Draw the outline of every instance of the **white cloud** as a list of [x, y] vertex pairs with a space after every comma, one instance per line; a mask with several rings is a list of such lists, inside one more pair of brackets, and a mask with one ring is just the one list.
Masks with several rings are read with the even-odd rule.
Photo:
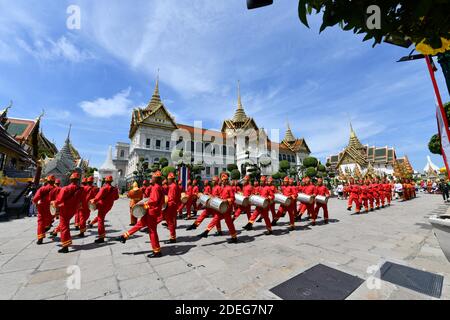
[[125, 115], [129, 115], [132, 109], [133, 103], [129, 98], [131, 90], [132, 88], [128, 88], [116, 94], [111, 98], [99, 98], [92, 101], [82, 101], [79, 105], [87, 114], [93, 117], [102, 118], [109, 118], [114, 116]]
[[64, 36], [61, 36], [56, 42], [50, 39], [40, 40], [42, 39], [36, 39], [31, 45], [21, 38], [17, 39], [17, 43], [19, 47], [32, 56], [39, 60], [52, 60], [61, 59], [75, 63], [83, 62], [83, 61], [94, 58], [90, 52], [83, 50], [78, 49], [73, 43]]

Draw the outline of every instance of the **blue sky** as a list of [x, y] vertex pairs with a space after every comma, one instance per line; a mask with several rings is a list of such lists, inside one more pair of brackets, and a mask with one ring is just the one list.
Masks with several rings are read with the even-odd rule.
[[[11, 99], [15, 102], [10, 117], [36, 118], [44, 108], [46, 113], [43, 123], [44, 133], [60, 147], [64, 141], [69, 124], [73, 124], [72, 139], [75, 146], [95, 167], [102, 164], [109, 146], [119, 141], [127, 141], [131, 108], [147, 104], [153, 91], [156, 72], [160, 68], [160, 92], [166, 106], [179, 122], [193, 125], [194, 120], [202, 120], [205, 128], [220, 128], [223, 119], [231, 117], [236, 105], [236, 81], [241, 80], [242, 101], [247, 114], [255, 118], [258, 125], [267, 129], [278, 128], [283, 132], [288, 118], [295, 136], [305, 138], [314, 155], [322, 159], [344, 148], [348, 141], [350, 119], [361, 141], [372, 145], [396, 147], [398, 157], [406, 153], [417, 171], [425, 166], [429, 136], [437, 132], [435, 116], [435, 97], [424, 60], [405, 63], [395, 63], [399, 58], [408, 54], [409, 50], [385, 44], [372, 48], [372, 44], [349, 32], [334, 28], [319, 34], [320, 17], [310, 17], [311, 30], [300, 24], [297, 15], [297, 1], [277, 1], [270, 7], [248, 11], [243, 0], [212, 1], [146, 0], [121, 1], [117, 0], [58, 0], [0, 0], [0, 106], [6, 106]], [[70, 30], [66, 28], [67, 6], [77, 4], [81, 10], [81, 30]], [[440, 71], [438, 77], [444, 101], [450, 100]], [[441, 167], [441, 157], [433, 156], [433, 161]]]

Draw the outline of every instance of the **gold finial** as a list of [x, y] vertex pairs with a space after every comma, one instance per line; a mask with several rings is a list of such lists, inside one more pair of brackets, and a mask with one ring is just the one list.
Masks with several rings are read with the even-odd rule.
[[289, 121], [286, 121], [287, 128], [284, 139], [283, 140], [290, 143], [295, 141], [296, 139], [293, 134], [290, 127]]
[[243, 108], [241, 99], [240, 82], [238, 79], [238, 103], [236, 111], [232, 121], [236, 123], [242, 123], [246, 121], [247, 117]]
[[240, 80], [238, 80], [238, 108], [242, 109], [241, 95], [240, 88]]
[[72, 125], [71, 123], [69, 126], [69, 129], [68, 134], [66, 139], [66, 143], [69, 143], [70, 141], [70, 137]]
[[159, 89], [159, 67], [157, 71], [156, 82], [154, 92], [148, 106], [147, 105], [147, 109], [153, 109], [160, 106], [162, 103], [160, 96]]

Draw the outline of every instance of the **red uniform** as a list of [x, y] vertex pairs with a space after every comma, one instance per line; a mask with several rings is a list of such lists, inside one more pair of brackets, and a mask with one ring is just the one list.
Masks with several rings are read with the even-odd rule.
[[360, 188], [361, 192], [359, 202], [360, 200], [360, 206], [364, 206], [366, 212], [369, 211], [369, 193], [371, 193], [370, 188], [370, 187], [366, 185], [362, 185]]
[[167, 223], [170, 234], [170, 239], [175, 240], [176, 238], [177, 216], [177, 209], [180, 203], [181, 194], [178, 187], [175, 183], [171, 183], [168, 187], [167, 196], [168, 194], [168, 202], [166, 207], [164, 211], [163, 210], [163, 215]]
[[137, 218], [135, 218], [132, 214], [132, 208], [139, 202], [143, 199], [144, 195], [141, 187], [136, 189], [133, 189], [128, 192], [127, 196], [130, 200], [129, 204], [130, 210], [130, 225], [135, 225], [137, 222]]
[[[328, 209], [327, 204], [317, 203], [316, 201], [314, 213], [313, 222], [317, 219], [318, 213], [321, 207], [323, 209], [324, 215], [324, 220], [327, 221], [328, 221]], [[322, 186], [316, 186], [316, 188], [315, 192], [316, 196], [325, 196], [329, 197], [330, 196], [330, 192], [326, 186], [324, 185], [320, 185]]]
[[61, 243], [63, 247], [67, 247], [72, 244], [70, 232], [70, 221], [74, 216], [82, 204], [83, 190], [80, 186], [73, 182], [67, 186], [66, 186], [61, 189], [55, 202], [55, 206], [59, 207], [60, 215], [60, 223], [58, 228], [61, 233]]
[[[250, 218], [249, 223], [253, 224], [257, 218], [261, 215], [266, 225], [267, 229], [270, 233], [272, 229], [271, 226], [271, 222], [268, 215], [269, 208], [263, 209], [265, 208], [256, 207], [253, 213]], [[270, 187], [266, 185], [267, 186], [260, 186], [258, 192], [260, 196], [266, 198], [270, 200], [273, 200], [273, 196], [271, 192]]]
[[349, 193], [348, 206], [348, 210], [351, 210], [353, 203], [355, 203], [356, 209], [356, 213], [359, 213], [360, 211], [360, 207], [361, 205], [359, 200], [360, 194], [360, 186], [355, 184], [351, 184], [348, 188]]
[[[269, 206], [269, 210], [272, 214], [272, 219], [274, 219], [277, 217], [277, 213], [275, 209], [275, 202], [272, 200]], [[274, 198], [275, 192], [276, 194], [278, 190], [277, 189], [274, 185], [268, 185], [269, 191], [272, 199]]]
[[[214, 210], [213, 210], [209, 208], [205, 208], [200, 215], [196, 220], [194, 223], [194, 226], [197, 227], [203, 222], [203, 220], [209, 216], [214, 216]], [[212, 189], [211, 193], [212, 197], [220, 197], [222, 192], [222, 187], [219, 185], [215, 185]], [[221, 232], [221, 224], [220, 220], [218, 220], [216, 226], [218, 232]]]
[[228, 210], [223, 214], [222, 214], [217, 211], [213, 210], [214, 214], [214, 217], [207, 227], [207, 231], [212, 230], [223, 218], [227, 225], [231, 238], [236, 238], [237, 234], [231, 216], [231, 214], [234, 202], [234, 194], [230, 185], [226, 185], [221, 188], [220, 198], [229, 202]]
[[149, 228], [148, 229], [152, 248], [154, 253], [159, 253], [160, 251], [159, 238], [157, 232], [157, 224], [158, 218], [161, 214], [163, 204], [165, 200], [164, 193], [161, 186], [158, 184], [156, 184], [152, 187], [150, 196], [146, 204], [147, 208], [147, 213], [140, 219], [136, 225], [123, 235], [126, 240], [133, 234], [145, 227]]
[[38, 213], [37, 224], [38, 222], [37, 231], [37, 238], [41, 239], [45, 238], [46, 231], [51, 225], [53, 218], [50, 211], [51, 192], [56, 188], [52, 185], [47, 183], [47, 185], [40, 187], [37, 191], [33, 199], [33, 203], [35, 203], [37, 207]]
[[106, 234], [104, 225], [104, 221], [107, 213], [112, 209], [114, 202], [119, 198], [118, 189], [112, 186], [107, 182], [100, 190], [92, 201], [97, 205], [98, 213], [97, 217], [98, 227], [98, 235], [99, 239], [104, 239]]
[[86, 230], [86, 225], [90, 215], [89, 202], [91, 200], [95, 198], [95, 197], [98, 192], [98, 188], [92, 185], [87, 185], [82, 187], [83, 189], [82, 202], [82, 206], [79, 210], [79, 223], [80, 233], [84, 233]]
[[371, 186], [372, 193], [374, 205], [378, 208], [380, 207], [380, 199], [379, 188], [377, 183], [373, 183], [369, 186]]
[[[250, 210], [251, 212], [251, 205], [245, 206], [246, 207], [237, 205], [239, 206], [236, 207], [238, 207], [234, 214], [234, 220], [238, 218], [241, 214], [243, 212], [245, 212], [247, 216], [248, 220], [250, 220], [251, 215]], [[242, 192], [245, 197], [250, 197], [253, 193], [253, 188], [251, 184], [248, 184], [243, 186], [243, 192]]]
[[288, 215], [289, 213], [290, 227], [294, 227], [295, 225], [295, 208], [296, 204], [294, 200], [295, 199], [297, 198], [297, 187], [295, 186], [282, 186], [281, 188], [282, 194], [286, 196], [291, 197], [291, 204], [290, 206], [286, 206], [280, 205], [275, 219], [273, 220], [277, 221], [283, 216], [284, 216], [287, 211]]
[[[309, 217], [313, 217], [314, 215], [314, 203], [310, 204], [300, 203], [298, 210], [300, 213], [300, 218], [307, 210], [307, 213]], [[315, 195], [315, 191], [316, 187], [311, 183], [307, 185], [301, 187], [301, 191], [300, 192], [305, 194], [308, 195]]]

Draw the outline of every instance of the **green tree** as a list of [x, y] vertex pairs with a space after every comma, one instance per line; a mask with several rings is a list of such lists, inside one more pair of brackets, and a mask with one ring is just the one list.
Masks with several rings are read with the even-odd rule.
[[167, 158], [163, 157], [159, 159], [159, 164], [161, 169], [162, 168], [167, 167], [169, 164], [169, 162]]
[[440, 138], [438, 134], [436, 134], [432, 136], [428, 144], [429, 151], [434, 154], [437, 154], [441, 155], [441, 143]]
[[318, 160], [314, 157], [306, 157], [303, 161], [303, 166], [306, 168], [316, 168], [318, 165]]
[[[344, 1], [316, 0], [299, 0], [298, 14], [301, 22], [308, 27], [307, 15], [312, 14], [314, 9], [318, 13], [323, 13], [320, 32], [331, 26], [339, 25], [343, 30], [365, 35], [363, 41], [374, 39], [374, 46], [380, 43], [387, 37], [403, 42], [404, 47], [408, 47], [407, 39], [417, 44], [423, 42], [436, 49], [442, 47], [441, 38], [447, 38], [450, 33], [450, 2], [439, 0], [360, 0]], [[368, 22], [372, 13], [368, 15], [368, 8], [373, 5], [377, 5], [381, 10], [381, 20], [378, 28], [372, 28]]]
[[170, 173], [174, 173], [176, 172], [176, 168], [172, 166], [168, 166], [164, 167], [161, 171], [161, 172], [167, 179], [168, 174]]
[[234, 180], [239, 180], [241, 176], [241, 175], [240, 171], [236, 168], [237, 169], [233, 169], [230, 173], [231, 179]]
[[238, 169], [238, 166], [235, 164], [228, 164], [227, 167], [227, 171], [231, 173], [232, 171]]
[[324, 165], [320, 164], [317, 166], [317, 171], [321, 172], [323, 173], [327, 171], [327, 169]]
[[288, 172], [288, 171], [290, 168], [290, 164], [287, 160], [283, 160], [279, 162], [279, 170], [282, 172]]
[[311, 178], [312, 178], [317, 176], [317, 170], [313, 167], [307, 167], [305, 171], [305, 175]]

